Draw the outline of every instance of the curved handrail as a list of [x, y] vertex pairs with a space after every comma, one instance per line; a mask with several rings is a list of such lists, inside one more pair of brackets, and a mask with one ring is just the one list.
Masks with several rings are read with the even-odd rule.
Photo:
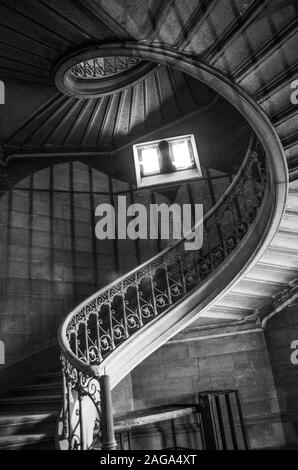
[[[68, 437], [69, 448], [88, 448], [93, 440], [93, 426], [100, 412], [99, 382], [100, 368], [113, 351], [121, 346], [135, 334], [169, 312], [197, 289], [232, 253], [242, 241], [256, 218], [263, 201], [269, 179], [264, 150], [256, 139], [254, 146], [246, 156], [237, 175], [226, 192], [204, 218], [195, 225], [193, 232], [203, 226], [204, 234], [204, 242], [202, 248], [194, 253], [184, 250], [185, 237], [125, 275], [103, 288], [83, 302], [68, 315], [60, 327], [58, 338], [62, 353], [64, 384], [64, 404], [63, 408], [64, 438]], [[91, 427], [83, 423], [84, 419], [91, 423]]]
[[[92, 301], [117, 284], [121, 282], [126, 278], [136, 273], [144, 268], [149, 264], [155, 261], [168, 252], [174, 249], [178, 245], [184, 243], [186, 239], [190, 234], [189, 234], [172, 244], [170, 247], [167, 247], [140, 265], [105, 286], [95, 293], [90, 296], [73, 309], [63, 320], [58, 331], [58, 340], [61, 350], [65, 356], [74, 361], [74, 365], [80, 370], [82, 370], [81, 363], [77, 361], [77, 356], [75, 356], [68, 345], [67, 336], [67, 326], [75, 314], [87, 304], [92, 302]], [[249, 143], [248, 148], [242, 163], [235, 177], [225, 192], [203, 218], [203, 221], [199, 220], [192, 229], [190, 233], [194, 232], [198, 228], [217, 211], [227, 197], [227, 195], [231, 193], [241, 177], [246, 165], [254, 144], [256, 137], [252, 135]], [[88, 368], [84, 362], [83, 371], [88, 372], [92, 375], [96, 376], [97, 375], [93, 367]]]
[[[83, 301], [77, 306], [63, 319], [58, 332], [58, 342], [62, 352], [77, 368], [83, 372], [87, 372], [94, 377], [97, 376], [96, 369], [87, 365], [78, 360], [77, 356], [72, 351], [69, 345], [67, 335], [67, 330], [68, 326], [75, 315], [88, 304], [91, 304], [93, 301], [118, 284], [122, 282], [127, 278], [130, 277], [150, 264], [156, 261], [167, 253], [175, 249], [179, 245], [184, 243], [189, 234], [166, 248], [130, 271], [103, 287]], [[191, 233], [198, 229], [203, 224], [218, 210], [237, 185], [244, 171], [252, 149], [254, 139], [253, 135], [249, 144], [248, 150], [235, 178], [234, 178], [224, 194], [221, 196], [217, 202], [203, 218], [203, 220], [198, 221], [192, 229]]]

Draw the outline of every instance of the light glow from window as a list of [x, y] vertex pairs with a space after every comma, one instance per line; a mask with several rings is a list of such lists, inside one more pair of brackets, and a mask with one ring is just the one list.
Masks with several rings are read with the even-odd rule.
[[177, 169], [181, 169], [188, 168], [192, 166], [192, 162], [190, 154], [188, 142], [179, 142], [173, 144], [172, 148], [174, 160], [174, 163]]
[[[195, 139], [193, 134], [188, 134], [151, 141], [134, 144], [133, 149], [136, 174], [136, 182], [138, 187], [148, 187], [159, 184], [165, 184], [179, 181], [183, 181], [197, 178], [202, 176], [196, 145]], [[168, 145], [163, 142], [166, 141]]]
[[141, 163], [143, 167], [143, 171], [144, 175], [153, 174], [153, 173], [157, 173], [160, 171], [160, 167], [158, 157], [158, 153], [156, 148], [149, 148], [147, 149], [142, 149], [141, 154], [142, 158], [142, 162]]

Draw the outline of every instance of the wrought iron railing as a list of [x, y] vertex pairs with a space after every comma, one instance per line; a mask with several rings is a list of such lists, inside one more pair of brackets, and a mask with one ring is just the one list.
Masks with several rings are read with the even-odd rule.
[[225, 194], [216, 205], [192, 230], [197, 230], [199, 225], [203, 223], [203, 245], [199, 251], [185, 251], [184, 239], [174, 245], [89, 298], [69, 315], [63, 323], [59, 335], [59, 340], [62, 351], [62, 363], [64, 387], [63, 430], [60, 439], [67, 443], [66, 447], [70, 449], [91, 449], [101, 412], [100, 405], [100, 383], [98, 375], [98, 366], [104, 364], [105, 359], [137, 332], [161, 315], [171, 312], [171, 308], [200, 286], [229, 257], [245, 236], [255, 220], [264, 199], [268, 180], [268, 173], [264, 151], [260, 143], [255, 141], [247, 155], [236, 177]]
[[82, 79], [96, 79], [113, 75], [123, 72], [123, 70], [129, 69], [137, 65], [140, 61], [139, 59], [132, 57], [126, 57], [122, 56], [118, 57], [99, 57], [94, 59], [86, 60], [75, 65], [71, 69], [71, 73], [76, 77]]

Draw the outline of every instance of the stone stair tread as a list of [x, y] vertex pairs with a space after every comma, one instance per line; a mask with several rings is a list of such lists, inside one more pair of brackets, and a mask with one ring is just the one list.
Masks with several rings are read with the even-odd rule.
[[14, 391], [27, 391], [25, 392], [32, 390], [32, 391], [41, 390], [48, 390], [46, 389], [52, 390], [50, 389], [56, 390], [62, 388], [62, 382], [54, 382], [52, 383], [40, 383], [28, 385], [21, 385], [14, 387], [13, 386], [11, 390], [13, 394]]
[[298, 237], [298, 233], [297, 229], [296, 229], [292, 227], [282, 227], [281, 224], [276, 232], [274, 237], [281, 234], [284, 235], [288, 235], [292, 237]]
[[18, 447], [22, 445], [28, 445], [32, 443], [49, 441], [53, 441], [53, 437], [51, 437], [47, 434], [41, 433], [43, 434], [25, 434], [9, 436], [0, 436], [0, 449]]
[[12, 424], [16, 424], [35, 421], [44, 420], [42, 421], [52, 418], [54, 418], [58, 415], [54, 412], [45, 413], [35, 412], [15, 412], [11, 413], [7, 412], [1, 412], [0, 415], [0, 427]]
[[34, 376], [34, 378], [39, 379], [44, 379], [49, 378], [49, 379], [54, 377], [61, 378], [62, 376], [62, 372], [60, 371], [56, 371], [54, 372], [46, 373], [42, 374], [38, 374]]
[[0, 401], [0, 406], [1, 404], [12, 403], [22, 403], [29, 402], [27, 403], [36, 402], [47, 402], [47, 401], [51, 402], [57, 400], [61, 400], [62, 396], [61, 394], [57, 395], [41, 395], [43, 396], [37, 395], [27, 396], [9, 397], [1, 398]]

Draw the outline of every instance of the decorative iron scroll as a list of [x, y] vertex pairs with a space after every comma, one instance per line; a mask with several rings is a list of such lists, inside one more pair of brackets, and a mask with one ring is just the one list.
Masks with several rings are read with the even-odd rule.
[[98, 427], [100, 412], [100, 390], [98, 378], [87, 375], [73, 367], [67, 359], [62, 354], [61, 359], [62, 363], [63, 383], [63, 438], [68, 440], [68, 448], [74, 450], [86, 450], [92, 448], [94, 429]]
[[[183, 239], [141, 267], [134, 270], [108, 288], [97, 293], [79, 310], [74, 311], [66, 330], [69, 347], [82, 364], [82, 371], [85, 366], [98, 365], [116, 348], [144, 326], [163, 313], [169, 310], [186, 295], [201, 284], [230, 255], [244, 237], [255, 220], [264, 198], [268, 174], [264, 150], [257, 141], [229, 189], [218, 204], [203, 219], [203, 245], [199, 251], [185, 251]], [[67, 405], [71, 392], [76, 391], [79, 404], [81, 396], [87, 395], [99, 413], [99, 403], [95, 396], [99, 396], [99, 383], [97, 379], [85, 376], [77, 370], [62, 356], [65, 386], [64, 391], [64, 403], [65, 434], [69, 439], [69, 448], [85, 448], [92, 443], [82, 443], [70, 421], [70, 412]], [[82, 425], [78, 408], [77, 428]], [[83, 429], [78, 435], [83, 436]], [[72, 428], [71, 434], [66, 430]]]
[[110, 57], [100, 57], [83, 61], [73, 66], [70, 70], [73, 75], [78, 78], [85, 79], [97, 79], [114, 75], [118, 74], [137, 65], [141, 60], [133, 57], [115, 56]]

